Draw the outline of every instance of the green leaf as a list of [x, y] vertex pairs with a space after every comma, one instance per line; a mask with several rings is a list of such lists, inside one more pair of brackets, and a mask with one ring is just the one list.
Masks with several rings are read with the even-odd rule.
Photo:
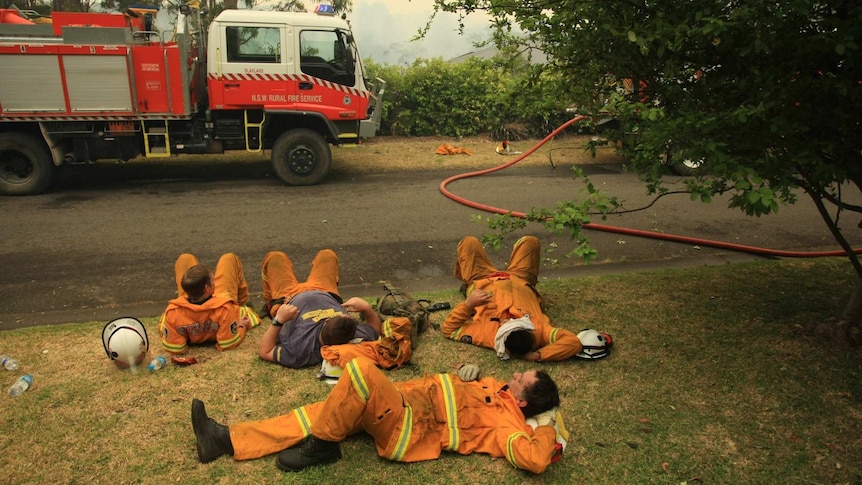
[[637, 36], [635, 32], [633, 31], [628, 31], [628, 40], [631, 42], [637, 42]]

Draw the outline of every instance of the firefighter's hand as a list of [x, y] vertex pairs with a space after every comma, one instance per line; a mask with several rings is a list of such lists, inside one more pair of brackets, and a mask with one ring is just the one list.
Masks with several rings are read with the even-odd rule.
[[539, 426], [555, 426], [555, 420], [558, 409], [556, 407], [551, 409], [533, 416]]
[[527, 361], [538, 362], [542, 359], [540, 353], [535, 351], [532, 351], [525, 354], [522, 357], [522, 359]]
[[479, 366], [472, 364], [466, 364], [461, 366], [458, 372], [459, 377], [462, 381], [467, 382], [474, 381], [478, 379], [480, 372]]
[[470, 308], [475, 308], [479, 306], [487, 304], [491, 300], [492, 293], [480, 289], [476, 289], [470, 293], [464, 303]]
[[342, 304], [343, 308], [348, 311], [353, 311], [363, 313], [373, 309], [370, 303], [359, 297], [352, 297]]
[[284, 323], [292, 320], [298, 315], [299, 311], [297, 307], [291, 304], [282, 304], [278, 309], [275, 318], [278, 322]]

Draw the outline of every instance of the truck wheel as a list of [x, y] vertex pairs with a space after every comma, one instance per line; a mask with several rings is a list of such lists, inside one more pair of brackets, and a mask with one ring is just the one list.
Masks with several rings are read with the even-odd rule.
[[43, 193], [50, 185], [54, 176], [54, 166], [48, 149], [42, 142], [33, 136], [19, 133], [0, 133], [0, 194], [7, 195], [33, 195]]
[[692, 158], [686, 157], [678, 153], [671, 152], [667, 156], [666, 162], [670, 170], [675, 174], [681, 176], [688, 176], [703, 175], [708, 169], [708, 164], [705, 158]]
[[273, 167], [278, 177], [289, 185], [314, 185], [323, 180], [330, 170], [331, 162], [331, 153], [329, 145], [321, 135], [313, 131], [305, 129], [299, 129], [286, 132], [277, 138], [272, 149], [272, 159]]

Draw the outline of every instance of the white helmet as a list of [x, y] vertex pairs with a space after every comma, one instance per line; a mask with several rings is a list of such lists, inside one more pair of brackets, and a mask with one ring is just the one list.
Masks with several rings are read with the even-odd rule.
[[148, 350], [148, 338], [145, 327], [139, 320], [131, 317], [122, 317], [109, 322], [104, 328], [102, 333], [103, 345], [107, 355], [119, 368], [126, 368], [141, 364], [145, 358]]
[[322, 363], [321, 368], [318, 373], [318, 378], [324, 381], [328, 384], [335, 385], [343, 373], [343, 368], [339, 366], [329, 363], [325, 358]]
[[609, 334], [590, 329], [584, 329], [577, 335], [582, 345], [582, 350], [575, 356], [584, 359], [598, 359], [608, 356], [613, 345], [613, 340]]

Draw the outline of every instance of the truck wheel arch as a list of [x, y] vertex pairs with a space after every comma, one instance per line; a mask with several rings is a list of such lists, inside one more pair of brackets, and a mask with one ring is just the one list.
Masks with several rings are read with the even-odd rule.
[[37, 195], [48, 189], [54, 179], [55, 171], [54, 163], [48, 148], [44, 141], [30, 134], [11, 132], [0, 133], [0, 195]]
[[316, 185], [325, 178], [331, 168], [331, 151], [328, 143], [322, 135], [309, 129], [294, 129], [282, 133], [273, 143], [271, 154], [273, 168], [277, 176], [288, 185]]

